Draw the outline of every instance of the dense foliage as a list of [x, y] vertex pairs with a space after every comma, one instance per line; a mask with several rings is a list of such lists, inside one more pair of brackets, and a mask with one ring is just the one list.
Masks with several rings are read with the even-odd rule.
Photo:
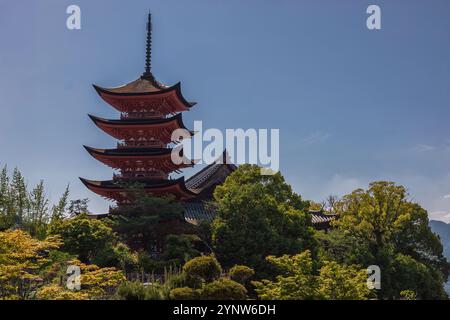
[[214, 195], [217, 208], [217, 216], [212, 225], [212, 245], [219, 260], [225, 267], [230, 267], [236, 264], [241, 264], [249, 266], [260, 272], [267, 272], [268, 266], [264, 258], [269, 255], [294, 254], [304, 250], [313, 248], [313, 231], [309, 216], [306, 212], [309, 202], [302, 201], [301, 197], [293, 192], [280, 173], [274, 175], [266, 176], [260, 174], [260, 168], [256, 166], [244, 165], [229, 176], [223, 185], [216, 188]]
[[[448, 267], [439, 238], [430, 230], [427, 212], [418, 204], [409, 200], [405, 188], [390, 182], [373, 182], [367, 190], [359, 189], [341, 198], [330, 196], [321, 204], [302, 200], [291, 188], [280, 174], [264, 177], [257, 166], [243, 165], [228, 177], [225, 183], [216, 189], [212, 206], [218, 211], [214, 221], [196, 227], [184, 222], [182, 205], [172, 198], [146, 196], [137, 188], [132, 190], [135, 200], [132, 204], [115, 208], [109, 218], [99, 220], [88, 214], [88, 199], [69, 200], [68, 187], [54, 206], [46, 196], [43, 181], [29, 191], [24, 178], [17, 169], [9, 177], [6, 167], [0, 172], [0, 299], [41, 299], [64, 300], [108, 299], [143, 300], [168, 299], [373, 299], [446, 299], [443, 285], [448, 275]], [[309, 212], [311, 208], [337, 214], [330, 230], [318, 231], [313, 229]], [[381, 271], [381, 289], [368, 288], [367, 266], [378, 266]], [[80, 288], [68, 288], [69, 267], [79, 267]]]
[[340, 262], [349, 263], [359, 263], [365, 266], [372, 265], [377, 265], [382, 269], [381, 289], [378, 293], [379, 298], [392, 298], [397, 299], [401, 297], [400, 293], [405, 290], [413, 290], [420, 299], [435, 299], [447, 297], [442, 286], [448, 276], [448, 264], [443, 254], [443, 249], [439, 239], [430, 229], [427, 212], [418, 204], [408, 200], [405, 188], [390, 182], [373, 182], [367, 190], [359, 189], [343, 197], [336, 206], [340, 217], [335, 223], [335, 230], [327, 236], [323, 237], [325, 245], [324, 255]]
[[321, 299], [344, 300], [359, 300], [366, 299], [370, 296], [370, 291], [367, 286], [367, 275], [366, 270], [360, 267], [352, 265], [350, 266], [340, 265], [334, 261], [330, 262], [324, 262], [320, 269], [316, 270], [309, 250], [293, 256], [284, 255], [280, 257], [268, 256], [267, 260], [278, 268], [280, 272], [275, 281], [263, 280], [260, 282], [255, 281], [256, 291], [261, 299], [290, 300]]

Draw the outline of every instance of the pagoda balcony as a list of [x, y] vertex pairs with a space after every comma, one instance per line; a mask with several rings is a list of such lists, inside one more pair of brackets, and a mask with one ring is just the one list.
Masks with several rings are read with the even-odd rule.
[[168, 179], [168, 175], [163, 173], [157, 172], [145, 172], [140, 173], [135, 172], [131, 173], [113, 174], [113, 180], [117, 181], [126, 180], [131, 180], [135, 181], [152, 179], [157, 180], [163, 180]]
[[127, 112], [122, 112], [120, 116], [121, 121], [122, 120], [131, 119], [152, 119], [163, 118], [164, 116], [165, 115], [158, 111], [142, 110], [143, 111]]
[[131, 141], [121, 142], [117, 142], [117, 147], [118, 149], [129, 148], [163, 148], [167, 145], [164, 144], [160, 141], [155, 140], [153, 141]]

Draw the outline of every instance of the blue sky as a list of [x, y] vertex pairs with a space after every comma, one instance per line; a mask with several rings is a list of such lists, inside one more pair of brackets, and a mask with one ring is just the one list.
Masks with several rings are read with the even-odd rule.
[[[98, 97], [91, 85], [116, 86], [136, 79], [144, 70], [146, 12], [150, 9], [153, 15], [153, 72], [160, 81], [171, 84], [181, 81], [185, 98], [199, 102], [185, 117], [185, 124], [191, 128], [194, 120], [202, 120], [204, 128], [280, 128], [280, 150], [281, 170], [290, 184], [305, 198], [321, 201], [329, 194], [341, 195], [379, 179], [395, 181], [406, 186], [412, 198], [429, 210], [432, 218], [450, 221], [450, 113], [450, 4], [447, 0], [419, 1], [259, 1], [253, 0], [205, 1], [124, 1], [0, 0], [0, 164], [20, 168], [30, 185], [44, 179], [52, 200], [58, 199], [66, 184], [70, 182], [72, 198], [89, 197], [92, 212], [103, 212], [109, 204], [86, 189], [78, 180], [79, 176], [94, 179], [110, 179], [112, 171], [88, 155], [81, 146], [114, 147], [114, 140], [94, 126], [86, 113], [114, 119], [118, 113]], [[372, 32], [366, 28], [366, 8], [371, 4], [380, 5], [382, 12], [382, 30]], [[80, 5], [82, 14], [82, 30], [66, 29], [66, 7], [72, 4]]]

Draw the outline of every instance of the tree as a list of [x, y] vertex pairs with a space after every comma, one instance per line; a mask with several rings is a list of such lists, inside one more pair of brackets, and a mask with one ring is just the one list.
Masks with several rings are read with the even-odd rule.
[[212, 225], [212, 241], [215, 252], [222, 265], [230, 267], [236, 264], [243, 264], [252, 267], [257, 272], [267, 271], [267, 264], [263, 258], [271, 254], [279, 255], [284, 253], [293, 254], [313, 246], [313, 230], [311, 226], [310, 216], [304, 211], [310, 206], [308, 202], [302, 201], [300, 196], [294, 193], [291, 188], [284, 180], [280, 173], [269, 176], [260, 175], [260, 167], [248, 165], [242, 165], [228, 177], [223, 185], [216, 188], [214, 195], [217, 215]]
[[17, 168], [15, 168], [12, 176], [10, 188], [10, 205], [14, 211], [14, 218], [13, 225], [22, 225], [29, 203], [28, 194], [26, 186], [25, 179]]
[[49, 200], [46, 198], [43, 181], [41, 180], [35, 188], [33, 188], [29, 196], [28, 205], [28, 209], [25, 217], [23, 223], [26, 229], [31, 235], [40, 237], [45, 236], [46, 226], [50, 219], [49, 214]]
[[153, 197], [139, 193], [139, 190], [135, 191], [135, 201], [131, 204], [119, 206], [112, 211], [113, 228], [130, 247], [136, 250], [140, 249], [149, 252], [155, 251], [164, 247], [165, 240], [169, 234], [184, 234], [189, 233], [190, 228], [184, 220], [183, 212], [184, 210], [180, 203], [176, 201], [173, 197]]
[[181, 265], [193, 258], [200, 255], [199, 251], [195, 249], [193, 243], [199, 238], [194, 235], [175, 235], [171, 234], [166, 237], [165, 245], [164, 250], [162, 255], [162, 259], [170, 263], [177, 265]]
[[83, 214], [89, 214], [88, 205], [89, 199], [87, 198], [83, 198], [85, 199], [81, 199], [71, 200], [68, 209], [69, 214], [73, 217], [76, 216]]
[[320, 299], [331, 300], [364, 300], [371, 296], [371, 293], [367, 285], [367, 273], [366, 269], [352, 265], [351, 266], [341, 265], [334, 261], [326, 261], [320, 269], [318, 279], [318, 296]]
[[406, 189], [391, 182], [380, 181], [371, 183], [367, 190], [359, 189], [346, 196], [338, 203], [337, 210], [339, 217], [334, 223], [338, 231], [346, 235], [351, 235], [356, 242], [366, 244], [369, 258], [367, 262], [379, 266], [383, 271], [381, 280], [383, 284], [380, 291], [379, 296], [383, 298], [400, 298], [400, 290], [411, 288], [403, 288], [399, 277], [394, 276], [395, 272], [395, 266], [400, 256], [405, 264], [416, 269], [422, 269], [422, 275], [425, 270], [418, 266], [423, 265], [438, 280], [431, 282], [433, 288], [425, 287], [417, 288], [417, 297], [442, 297], [443, 290], [442, 286], [448, 275], [448, 265], [443, 255], [442, 245], [439, 239], [429, 228], [427, 212], [416, 203], [407, 200]]
[[305, 251], [299, 254], [291, 256], [285, 255], [278, 257], [271, 256], [267, 257], [268, 261], [278, 268], [280, 274], [276, 277], [276, 281], [266, 280], [252, 282], [256, 288], [256, 292], [261, 299], [278, 300], [300, 300], [311, 299], [356, 300], [367, 299], [370, 295], [370, 291], [367, 287], [367, 275], [366, 270], [353, 265], [351, 266], [340, 265], [333, 261], [324, 261], [322, 266], [317, 273], [314, 269], [314, 262], [309, 251]]
[[250, 278], [255, 274], [254, 270], [246, 266], [240, 265], [235, 265], [230, 269], [229, 273], [230, 279], [239, 283], [243, 285], [245, 285]]
[[188, 282], [193, 284], [200, 285], [206, 282], [210, 282], [219, 278], [221, 274], [222, 269], [219, 263], [214, 256], [210, 255], [208, 256], [202, 256], [194, 258], [185, 263], [183, 267], [183, 272], [186, 274]]
[[33, 236], [43, 239], [46, 233], [46, 229], [51, 217], [55, 214], [67, 199], [68, 193], [68, 188], [57, 206], [53, 206], [52, 210], [50, 210], [50, 201], [46, 195], [44, 184], [42, 180], [32, 189], [28, 191], [24, 178], [18, 169], [14, 169], [11, 179], [8, 174], [6, 165], [1, 171], [0, 176], [0, 230], [5, 230], [11, 228], [20, 228], [28, 232]]
[[112, 245], [117, 239], [112, 229], [101, 220], [91, 219], [84, 215], [80, 215], [74, 218], [65, 220], [52, 224], [49, 229], [49, 234], [55, 235], [59, 235], [63, 241], [62, 250], [66, 251], [72, 254], [76, 254], [82, 262], [89, 262], [98, 254], [107, 247]]
[[211, 300], [243, 300], [247, 298], [247, 292], [246, 288], [242, 285], [232, 280], [225, 278], [221, 278], [206, 284], [201, 291], [201, 295], [202, 299]]
[[53, 206], [52, 210], [52, 214], [51, 218], [52, 222], [60, 221], [64, 218], [65, 212], [68, 202], [68, 198], [70, 193], [69, 189], [69, 185], [67, 185], [65, 190], [63, 194], [56, 205]]
[[106, 299], [112, 297], [119, 285], [125, 281], [125, 277], [122, 271], [119, 271], [114, 268], [101, 268], [95, 265], [90, 265], [84, 264], [77, 260], [67, 261], [67, 265], [75, 265], [80, 267], [80, 283], [81, 287], [79, 291], [72, 291], [62, 286], [62, 283], [52, 283], [41, 287], [37, 292], [36, 298], [46, 300], [74, 300], [97, 299]]
[[42, 269], [49, 261], [47, 255], [48, 251], [59, 247], [61, 243], [57, 237], [51, 236], [44, 240], [38, 240], [33, 238], [26, 232], [19, 230], [9, 230], [0, 233], [0, 299], [29, 299], [32, 293], [43, 281], [39, 273]]

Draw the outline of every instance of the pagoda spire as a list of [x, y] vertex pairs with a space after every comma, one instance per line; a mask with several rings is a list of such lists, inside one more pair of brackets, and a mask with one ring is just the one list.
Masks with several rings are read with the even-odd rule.
[[148, 80], [154, 81], [155, 80], [151, 72], [151, 54], [152, 34], [152, 33], [151, 12], [148, 13], [147, 29], [146, 50], [146, 51], [145, 72], [143, 73], [142, 78]]

